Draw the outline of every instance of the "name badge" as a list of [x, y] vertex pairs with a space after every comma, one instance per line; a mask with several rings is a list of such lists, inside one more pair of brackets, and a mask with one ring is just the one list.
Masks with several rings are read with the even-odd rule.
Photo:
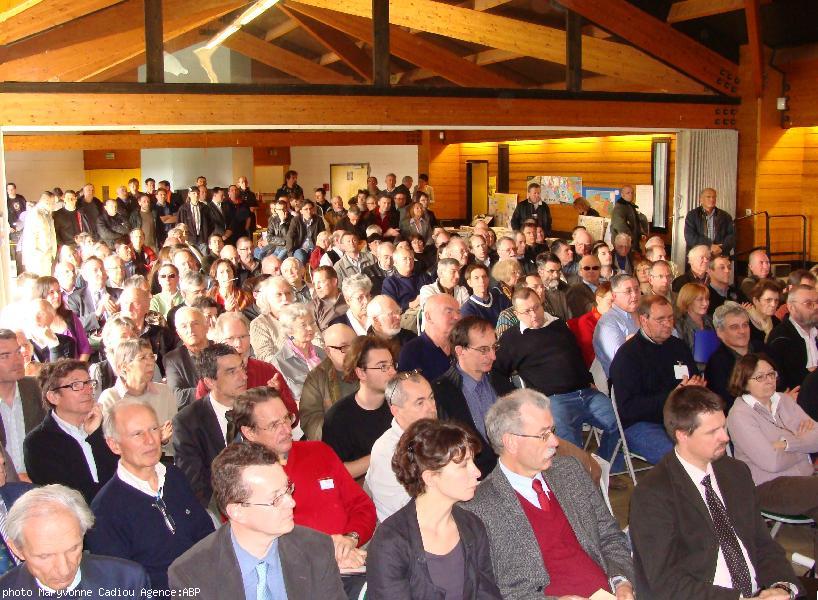
[[675, 364], [674, 367], [675, 379], [682, 380], [689, 377], [689, 371], [687, 365], [683, 364]]
[[320, 489], [323, 490], [327, 490], [334, 489], [334, 480], [331, 478], [327, 478], [319, 480]]

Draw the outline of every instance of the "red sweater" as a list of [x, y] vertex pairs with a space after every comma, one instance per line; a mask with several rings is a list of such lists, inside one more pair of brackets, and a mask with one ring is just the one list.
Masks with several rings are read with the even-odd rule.
[[352, 478], [338, 457], [328, 445], [320, 441], [295, 441], [283, 469], [295, 485], [294, 498], [296, 505], [294, 509], [295, 524], [317, 530], [330, 535], [357, 532], [360, 536], [359, 545], [368, 542], [374, 532], [376, 521], [375, 504]]
[[[272, 364], [252, 358], [248, 358], [247, 375], [247, 390], [255, 387], [266, 386], [268, 381], [274, 377], [279, 372]], [[283, 376], [279, 374], [280, 382], [281, 380], [280, 394], [287, 409], [298, 418], [299, 413], [298, 408], [291, 391], [285, 381]], [[196, 392], [196, 399], [200, 400], [209, 392], [202, 379], [200, 379], [197, 385]]]
[[553, 493], [550, 494], [549, 511], [544, 511], [532, 504], [518, 493], [517, 497], [532, 528], [540, 548], [545, 568], [551, 581], [544, 591], [546, 596], [577, 595], [587, 599], [599, 589], [610, 591], [610, 583], [604, 571], [585, 551], [579, 543], [572, 528]]
[[595, 307], [592, 310], [578, 317], [571, 319], [566, 323], [574, 335], [582, 352], [586, 367], [590, 368], [595, 356], [593, 345], [593, 339], [594, 331], [601, 315]]

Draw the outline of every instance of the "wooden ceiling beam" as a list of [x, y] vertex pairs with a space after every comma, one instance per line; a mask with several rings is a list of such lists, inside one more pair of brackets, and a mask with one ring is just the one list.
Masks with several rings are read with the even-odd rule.
[[413, 129], [432, 129], [440, 127], [557, 127], [561, 129], [577, 127], [648, 128], [723, 128], [721, 113], [738, 107], [708, 103], [647, 101], [637, 98], [631, 100], [500, 98], [402, 96], [395, 94], [380, 96], [360, 96], [346, 88], [332, 95], [275, 94], [270, 92], [255, 94], [209, 94], [186, 92], [179, 85], [171, 84], [139, 93], [142, 84], [120, 84], [109, 93], [103, 84], [84, 93], [60, 90], [60, 85], [38, 84], [24, 91], [14, 91], [14, 86], [6, 85], [0, 95], [0, 121], [4, 126], [24, 128], [43, 127], [105, 127], [182, 130], [196, 126], [258, 129], [259, 123], [270, 127], [295, 128], [386, 126]]
[[123, 0], [37, 0], [24, 3], [0, 15], [0, 45], [4, 45], [45, 31], [81, 17], [117, 4]]
[[379, 132], [343, 131], [321, 132], [239, 132], [228, 132], [142, 134], [134, 133], [76, 134], [54, 135], [4, 135], [4, 150], [9, 151], [90, 150], [107, 151], [164, 148], [270, 147], [378, 145], [400, 145], [413, 144], [412, 140], [419, 134], [415, 131]]
[[753, 88], [756, 98], [761, 98], [763, 93], [764, 81], [764, 51], [761, 30], [760, 7], [759, 0], [746, 0], [745, 5], [745, 14], [750, 60], [750, 65], [753, 81]]
[[[354, 41], [341, 32], [305, 15], [301, 15], [289, 9], [285, 6], [280, 6], [281, 10], [297, 23], [314, 39], [324, 46], [367, 82], [372, 83], [372, 59], [370, 55], [356, 45]], [[319, 64], [324, 64], [322, 59]]]
[[307, 83], [340, 84], [353, 84], [358, 83], [355, 79], [323, 66], [311, 60], [240, 30], [225, 40], [223, 45], [250, 58], [293, 76]]
[[736, 97], [738, 93], [735, 80], [738, 75], [738, 66], [690, 37], [625, 0], [560, 0], [560, 4], [629, 42], [639, 49], [673, 67], [718, 92]]
[[[460, 40], [564, 65], [565, 61], [565, 31], [533, 23], [458, 7], [431, 0], [414, 0], [410, 2], [395, 2], [390, 7], [390, 24], [408, 27]], [[630, 46], [583, 35], [583, 66], [585, 70], [636, 82], [668, 91], [683, 93], [702, 93], [702, 86], [657, 60]], [[307, 4], [313, 7], [333, 10], [355, 16], [371, 19], [371, 3], [367, 0], [302, 0], [300, 4]]]
[[[520, 87], [515, 81], [485, 69], [434, 43], [418, 36], [414, 36], [400, 27], [390, 25], [390, 53], [419, 66], [427, 68], [455, 84], [470, 87], [500, 87], [513, 88]], [[370, 19], [350, 15], [293, 2], [287, 0], [285, 7], [314, 19], [371, 45], [373, 32]], [[394, 8], [390, 5], [390, 20]]]
[[[745, 0], [683, 0], [672, 3], [667, 19], [667, 22], [672, 24], [726, 13], [744, 9], [745, 5]], [[768, 4], [772, 0], [761, 0], [761, 4]]]
[[[503, 50], [490, 49], [482, 51], [469, 55], [462, 58], [478, 65], [482, 66], [504, 62], [522, 57], [521, 55]], [[420, 68], [408, 72], [394, 74], [399, 77], [401, 82], [413, 82], [433, 78], [438, 74], [428, 69]]]
[[288, 18], [277, 26], [270, 29], [265, 33], [264, 40], [270, 42], [275, 40], [299, 28], [300, 24], [291, 18]]
[[[141, 0], [128, 0], [124, 3], [78, 19], [67, 24], [44, 39], [34, 37], [7, 48], [6, 59], [0, 66], [0, 81], [83, 81], [144, 53], [143, 16], [143, 4]], [[193, 11], [187, 0], [166, 0], [163, 4], [164, 29], [163, 40], [168, 41], [206, 24], [246, 4], [246, 0], [198, 0]], [[93, 32], [92, 37], [85, 37], [88, 32]], [[111, 23], [117, 23], [118, 27], [111, 27]]]

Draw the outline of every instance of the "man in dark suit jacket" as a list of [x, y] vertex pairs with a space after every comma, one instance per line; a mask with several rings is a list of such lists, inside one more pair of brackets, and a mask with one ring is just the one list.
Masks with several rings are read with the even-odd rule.
[[675, 451], [667, 454], [645, 477], [635, 489], [631, 499], [630, 516], [630, 532], [633, 545], [637, 587], [640, 596], [658, 600], [676, 600], [682, 598], [716, 600], [754, 597], [761, 590], [781, 587], [776, 596], [770, 591], [764, 597], [780, 599], [794, 598], [798, 580], [783, 550], [771, 537], [761, 514], [749, 468], [739, 461], [725, 455], [729, 440], [721, 399], [706, 388], [694, 386], [677, 389], [668, 397], [664, 412], [664, 424], [675, 443]]
[[323, 219], [316, 215], [315, 204], [308, 199], [301, 207], [299, 216], [293, 218], [287, 231], [286, 238], [286, 249], [289, 254], [299, 259], [303, 265], [306, 265], [309, 258], [309, 252], [314, 249], [317, 236], [325, 228]]
[[213, 226], [211, 212], [205, 203], [204, 198], [200, 201], [198, 188], [192, 185], [188, 193], [188, 201], [183, 204], [179, 209], [177, 217], [179, 223], [184, 223], [187, 229], [188, 234], [187, 241], [198, 248], [200, 252], [205, 253], [206, 251], [208, 239], [213, 230]]
[[[346, 600], [330, 536], [293, 524], [293, 489], [275, 453], [260, 445], [236, 443], [227, 447], [214, 462], [212, 469], [221, 476], [214, 478], [214, 493], [219, 509], [228, 519], [229, 523], [199, 542], [175, 561], [169, 568], [170, 589], [199, 588], [204, 599], [258, 597], [255, 580], [245, 588], [241, 571], [254, 570], [260, 561], [266, 565], [266, 597], [294, 600]], [[268, 554], [260, 558], [254, 553], [263, 539]], [[262, 509], [254, 505], [271, 502]], [[252, 479], [245, 474], [251, 468], [253, 472]], [[276, 578], [272, 573], [281, 573], [281, 578]]]
[[[818, 293], [812, 286], [798, 285], [791, 289], [787, 298], [787, 306], [789, 310], [789, 317], [773, 328], [767, 339], [767, 344], [780, 376], [780, 383], [786, 388], [793, 388], [800, 385], [809, 373], [815, 370], [818, 353], [816, 346], [816, 327], [818, 323]], [[807, 343], [811, 346], [808, 352]]]
[[592, 310], [596, 304], [596, 289], [599, 284], [601, 269], [601, 264], [598, 258], [593, 255], [582, 256], [578, 264], [578, 281], [569, 287], [566, 293], [566, 298], [571, 315], [578, 317]]
[[[688, 251], [698, 245], [707, 245], [711, 250], [713, 256], [730, 256], [735, 246], [736, 239], [734, 222], [730, 214], [716, 207], [717, 193], [713, 188], [705, 188], [700, 194], [699, 198], [700, 206], [690, 211], [685, 218], [684, 236]], [[708, 219], [712, 220], [712, 230], [708, 231]]]
[[5, 574], [0, 581], [2, 595], [50, 597], [52, 590], [67, 596], [97, 599], [115, 596], [141, 598], [150, 587], [146, 573], [140, 565], [120, 559], [82, 553], [83, 537], [93, 522], [93, 516], [78, 492], [61, 485], [29, 490], [15, 501], [5, 521], [8, 531], [17, 533], [9, 542], [16, 555], [26, 561]]
[[116, 471], [117, 459], [106, 444], [101, 427], [102, 419], [102, 409], [94, 400], [91, 380], [86, 362], [64, 358], [58, 362], [45, 364], [39, 378], [45, 399], [51, 409], [42, 422], [27, 435], [24, 441], [24, 459], [27, 473], [32, 482], [39, 485], [59, 483], [80, 491], [88, 503]]
[[99, 331], [108, 317], [117, 312], [119, 308], [117, 302], [121, 290], [106, 286], [107, 278], [102, 260], [96, 257], [90, 257], [82, 264], [81, 273], [85, 286], [76, 289], [66, 297], [65, 303], [67, 308], [73, 311], [80, 319], [86, 333], [95, 333]]
[[246, 390], [247, 377], [240, 355], [232, 348], [224, 344], [215, 344], [202, 350], [195, 358], [196, 370], [210, 392], [199, 401], [194, 401], [178, 412], [173, 421], [175, 464], [183, 471], [200, 502], [206, 507], [210, 504], [213, 491], [211, 484], [211, 464], [220, 451], [224, 449], [226, 440], [235, 440], [236, 431], [228, 415], [235, 398]]
[[194, 364], [193, 357], [208, 345], [206, 317], [200, 309], [183, 306], [176, 313], [174, 319], [177, 333], [182, 344], [165, 355], [164, 360], [167, 382], [174, 392], [179, 410], [190, 404], [196, 399], [195, 390], [199, 380]]
[[77, 198], [76, 193], [72, 190], [68, 190], [64, 193], [63, 200], [63, 207], [52, 214], [53, 218], [57, 240], [60, 245], [67, 244], [73, 245], [75, 243], [74, 238], [77, 234], [84, 232], [92, 232], [91, 226], [86, 215], [77, 208]]

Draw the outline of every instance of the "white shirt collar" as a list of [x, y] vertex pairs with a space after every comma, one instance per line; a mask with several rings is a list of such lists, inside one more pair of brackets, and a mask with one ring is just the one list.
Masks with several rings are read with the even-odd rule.
[[89, 436], [85, 430], [84, 427], [80, 426], [79, 427], [72, 424], [59, 417], [56, 410], [52, 410], [52, 416], [60, 428], [74, 438], [84, 440]]
[[[545, 312], [544, 318], [544, 322], [542, 326], [535, 329], [541, 329], [546, 327], [558, 319], [558, 317], [556, 317], [547, 312]], [[520, 319], [520, 332], [523, 333], [529, 328]]]
[[223, 405], [214, 399], [209, 393], [208, 398], [215, 413], [222, 432], [222, 435], [226, 437], [227, 427], [227, 418], [226, 413], [232, 408]]
[[81, 581], [81, 568], [78, 568], [75, 576], [71, 584], [65, 589], [60, 591], [54, 590], [50, 588], [35, 578], [35, 580], [39, 588], [49, 594], [58, 595], [56, 594], [64, 595], [78, 587]]
[[[750, 394], [745, 394], [741, 396], [742, 400], [750, 406], [750, 408], [755, 408], [755, 405], [758, 405], [766, 410], [762, 403]], [[778, 407], [780, 402], [781, 396], [777, 391], [771, 397], [771, 409], [770, 411], [773, 417], [775, 417], [777, 412]]]
[[117, 469], [117, 475], [120, 480], [141, 492], [142, 492], [152, 497], [163, 496], [163, 488], [165, 481], [166, 469], [165, 465], [159, 462], [154, 466], [157, 477], [158, 492], [153, 490], [147, 481], [141, 479], [126, 469], [120, 459]]
[[540, 481], [546, 494], [550, 497], [551, 494], [550, 489], [544, 479], [541, 472], [537, 473], [534, 477], [530, 478], [512, 471], [502, 463], [502, 458], [498, 462], [499, 467], [513, 489], [531, 503], [539, 507], [539, 501], [536, 493], [533, 488], [533, 481], [536, 479]]
[[706, 470], [702, 470], [698, 467], [687, 461], [679, 455], [678, 451], [674, 449], [677, 458], [687, 473], [696, 485], [700, 488], [702, 479], [703, 480], [706, 475], [711, 475], [711, 481], [715, 479], [715, 477], [711, 463], [708, 463]]

